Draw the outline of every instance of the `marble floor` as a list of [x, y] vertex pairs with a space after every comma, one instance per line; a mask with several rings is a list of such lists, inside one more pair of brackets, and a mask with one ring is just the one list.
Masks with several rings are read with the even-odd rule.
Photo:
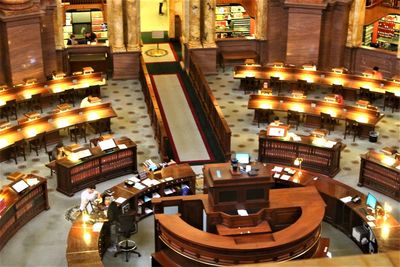
[[[13, 161], [0, 163], [0, 186], [9, 183], [5, 178], [10, 172], [18, 171], [35, 173], [48, 179], [50, 210], [41, 213], [17, 232], [14, 236], [0, 252], [0, 266], [66, 266], [65, 254], [67, 234], [72, 224], [65, 219], [65, 214], [68, 209], [79, 203], [80, 191], [72, 197], [68, 197], [56, 191], [56, 178], [49, 176], [50, 172], [44, 165], [48, 160], [47, 156], [43, 151], [38, 157], [33, 153], [29, 154], [25, 163], [22, 159], [17, 166]], [[119, 116], [112, 120], [112, 127], [116, 137], [126, 136], [138, 143], [138, 162], [143, 162], [147, 157], [159, 162], [159, 158], [155, 141], [141, 90], [140, 83], [136, 80], [116, 81], [110, 80], [107, 85], [101, 88], [104, 101], [110, 101]], [[255, 160], [257, 153], [257, 134], [260, 129], [252, 122], [253, 112], [247, 109], [247, 95], [237, 89], [240, 81], [233, 79], [232, 68], [226, 68], [225, 72], [219, 71], [218, 75], [206, 77], [224, 113], [232, 131], [232, 151], [250, 152]], [[398, 147], [400, 142], [400, 113], [385, 112], [386, 115], [376, 127], [380, 134], [378, 143], [370, 143], [366, 140], [357, 139], [355, 143], [350, 139], [343, 140], [343, 125], [338, 126], [329, 137], [335, 140], [344, 142], [347, 146], [342, 154], [341, 165], [342, 171], [334, 178], [356, 188], [364, 193], [370, 192], [367, 188], [357, 188], [357, 184], [360, 160], [359, 155], [366, 152], [370, 149], [378, 150], [387, 145], [394, 145]], [[150, 255], [154, 249], [153, 224], [153, 215], [139, 222], [139, 233], [132, 238], [137, 241], [142, 257], [132, 256], [130, 261], [127, 265], [122, 257], [115, 258], [107, 252], [103, 260], [106, 266], [150, 266]], [[339, 233], [332, 226], [324, 225], [323, 235], [331, 237], [333, 256], [360, 253], [354, 243]], [[372, 192], [382, 202], [389, 202], [394, 209], [393, 213], [396, 218], [400, 220], [400, 210], [399, 203], [376, 192]], [[97, 189], [101, 192], [124, 179], [120, 177], [100, 184]], [[318, 92], [314, 92], [309, 96], [320, 100], [327, 89], [323, 89]], [[311, 130], [307, 128], [300, 127], [298, 132], [306, 134]], [[201, 173], [201, 166], [193, 167], [197, 173]], [[69, 140], [65, 136], [63, 144], [70, 144]], [[52, 108], [51, 104], [44, 112], [49, 112]], [[92, 133], [88, 139], [96, 136]], [[279, 115], [284, 121], [284, 114]], [[199, 178], [199, 188], [202, 182]]]

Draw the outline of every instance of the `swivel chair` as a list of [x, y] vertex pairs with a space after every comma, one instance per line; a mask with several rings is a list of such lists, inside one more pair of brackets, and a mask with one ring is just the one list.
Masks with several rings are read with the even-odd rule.
[[137, 233], [138, 231], [138, 224], [136, 218], [136, 213], [132, 213], [124, 214], [123, 214], [118, 217], [119, 225], [118, 233], [124, 236], [126, 238], [123, 240], [118, 242], [118, 250], [114, 255], [115, 258], [118, 254], [125, 253], [125, 258], [127, 263], [129, 261], [129, 257], [131, 253], [137, 254], [140, 258], [141, 254], [140, 253], [136, 251], [137, 247], [136, 243], [132, 240], [129, 239], [131, 235]]

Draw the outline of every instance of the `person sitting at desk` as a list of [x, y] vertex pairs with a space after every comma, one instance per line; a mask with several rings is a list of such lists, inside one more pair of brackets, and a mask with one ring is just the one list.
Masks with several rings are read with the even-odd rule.
[[62, 142], [60, 142], [52, 149], [51, 154], [52, 160], [56, 160], [60, 159], [65, 156], [66, 156], [65, 149], [64, 151], [64, 146]]
[[95, 185], [91, 185], [81, 193], [81, 199], [80, 210], [83, 211], [88, 203], [95, 200], [99, 198], [101, 198], [101, 194], [97, 191], [96, 192], [96, 187]]
[[85, 39], [86, 43], [88, 43], [89, 44], [93, 42], [97, 42], [97, 35], [93, 32], [86, 32], [85, 35]]
[[279, 126], [283, 124], [282, 121], [281, 123], [278, 116], [275, 116], [273, 122], [272, 122], [268, 125], [273, 126]]
[[383, 78], [383, 74], [379, 71], [379, 67], [375, 66], [373, 68], [372, 74], [373, 72], [373, 77], [371, 78], [378, 79], [382, 80]]
[[67, 42], [67, 45], [76, 45], [78, 43], [75, 39], [75, 35], [73, 34], [71, 34], [70, 37]]

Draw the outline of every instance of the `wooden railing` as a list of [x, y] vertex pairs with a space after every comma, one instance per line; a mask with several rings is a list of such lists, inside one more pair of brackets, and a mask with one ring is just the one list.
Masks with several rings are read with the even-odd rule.
[[231, 131], [217, 102], [200, 67], [196, 62], [196, 55], [190, 54], [190, 59], [189, 74], [192, 84], [199, 99], [202, 105], [203, 109], [215, 135], [226, 160], [230, 160], [231, 154]]
[[159, 153], [163, 161], [168, 161], [169, 159], [168, 152], [171, 151], [169, 138], [168, 138], [166, 130], [156, 98], [155, 94], [150, 78], [148, 71], [144, 62], [143, 57], [139, 60], [141, 61], [139, 74], [139, 78], [144, 96], [151, 122], [159, 148]]

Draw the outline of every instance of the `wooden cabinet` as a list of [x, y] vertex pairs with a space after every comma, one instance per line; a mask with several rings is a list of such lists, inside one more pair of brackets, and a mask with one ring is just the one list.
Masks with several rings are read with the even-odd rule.
[[122, 140], [118, 140], [117, 143], [125, 144], [128, 148], [124, 149], [115, 148], [112, 152], [107, 153], [102, 151], [97, 147], [91, 150], [92, 156], [86, 160], [80, 160], [77, 162], [73, 162], [66, 158], [61, 159], [56, 161], [57, 185], [57, 190], [71, 197], [74, 193], [83, 189], [90, 185], [94, 184], [130, 173], [136, 172], [137, 168], [137, 161], [136, 144], [129, 139], [124, 139]]
[[361, 162], [359, 180], [358, 186], [365, 186], [372, 189], [382, 193], [400, 202], [400, 161], [389, 157], [383, 154], [371, 151], [366, 154], [361, 156]]
[[46, 179], [40, 177], [29, 173], [24, 180], [34, 178], [38, 180], [37, 184], [30, 186], [23, 192], [19, 194], [14, 191], [10, 186], [5, 186], [3, 193], [0, 194], [0, 198], [4, 199], [5, 208], [0, 213], [0, 251], [10, 238], [23, 226], [42, 211], [49, 209], [48, 199], [47, 184]]

